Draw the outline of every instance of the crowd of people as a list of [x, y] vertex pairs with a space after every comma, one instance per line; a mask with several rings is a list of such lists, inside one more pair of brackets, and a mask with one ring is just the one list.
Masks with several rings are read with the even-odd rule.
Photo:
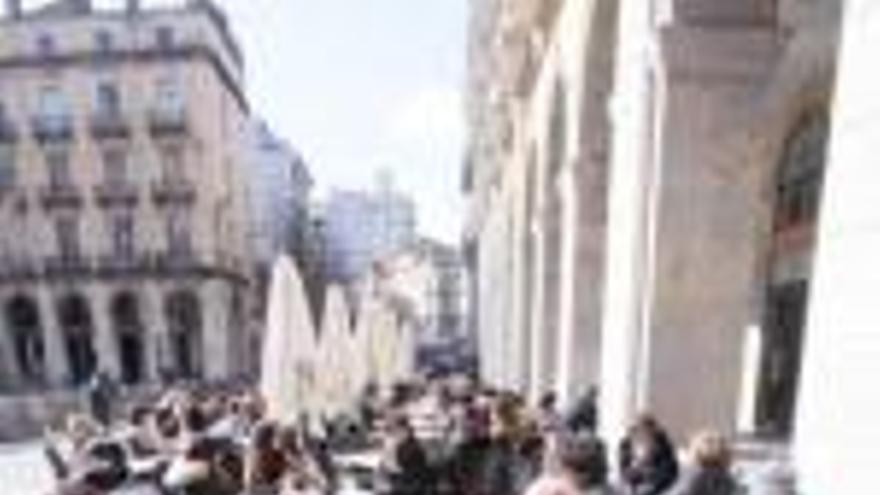
[[175, 389], [148, 403], [134, 405], [123, 418], [113, 417], [99, 407], [102, 416], [80, 415], [69, 417], [62, 431], [47, 431], [46, 454], [58, 483], [54, 495], [144, 494], [149, 495], [322, 495], [326, 494], [455, 495], [732, 495], [742, 492], [731, 471], [731, 451], [724, 438], [709, 431], [696, 436], [682, 457], [659, 422], [647, 415], [639, 418], [612, 452], [597, 434], [596, 391], [589, 392], [568, 411], [559, 411], [553, 394], [546, 395], [534, 409], [520, 395], [437, 381], [397, 386], [386, 395], [370, 387], [350, 414], [339, 418], [301, 418], [292, 425], [266, 419], [262, 398], [253, 392], [224, 392]]

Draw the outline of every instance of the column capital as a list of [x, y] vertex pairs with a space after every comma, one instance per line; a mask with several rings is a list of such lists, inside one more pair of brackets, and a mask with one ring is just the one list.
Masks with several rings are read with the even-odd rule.
[[658, 29], [657, 54], [658, 62], [668, 78], [680, 82], [708, 85], [715, 83], [751, 83], [767, 77], [776, 65], [784, 47], [784, 39], [778, 30], [764, 26], [726, 27], [722, 28], [671, 24]]
[[663, 12], [674, 19], [674, 22], [691, 25], [714, 26], [769, 25], [776, 23], [778, 7], [778, 0], [662, 0]]

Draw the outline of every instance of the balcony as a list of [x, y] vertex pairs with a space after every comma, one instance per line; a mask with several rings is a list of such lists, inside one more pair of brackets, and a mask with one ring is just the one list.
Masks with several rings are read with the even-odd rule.
[[167, 251], [156, 256], [154, 266], [156, 271], [161, 275], [172, 277], [190, 276], [205, 277], [221, 277], [246, 282], [245, 271], [241, 262], [228, 255], [218, 254], [213, 256], [203, 253], [182, 250], [177, 252]]
[[0, 183], [0, 203], [5, 203], [8, 198], [12, 197], [15, 191], [15, 186], [11, 184], [6, 184]]
[[109, 183], [100, 184], [95, 187], [95, 195], [97, 203], [102, 207], [107, 208], [119, 207], [132, 208], [138, 205], [139, 195], [138, 187], [134, 184], [126, 182], [113, 183]]
[[171, 109], [165, 109], [155, 108], [150, 112], [149, 119], [149, 126], [151, 134], [155, 137], [174, 136], [183, 135], [187, 133], [189, 127], [186, 112], [183, 108]]
[[82, 193], [77, 187], [72, 184], [55, 184], [44, 188], [40, 191], [40, 195], [44, 208], [48, 209], [61, 208], [80, 208], [83, 204], [83, 197]]
[[45, 258], [44, 271], [47, 278], [73, 278], [86, 276], [90, 274], [92, 269], [92, 265], [88, 259], [81, 255], [63, 255]]
[[111, 278], [143, 275], [150, 271], [153, 267], [152, 259], [149, 255], [141, 253], [116, 253], [99, 257], [98, 262], [98, 271], [101, 276]]
[[32, 280], [38, 277], [38, 270], [33, 260], [23, 257], [17, 257], [5, 256], [0, 259], [0, 282], [5, 283]]
[[152, 191], [154, 201], [161, 206], [174, 204], [177, 205], [189, 205], [195, 202], [196, 198], [196, 189], [194, 184], [187, 179], [178, 179], [174, 180], [164, 179], [153, 184]]
[[0, 119], [0, 144], [10, 145], [11, 144], [15, 144], [17, 142], [19, 135], [18, 129], [16, 128], [14, 124], [6, 119]]
[[74, 132], [73, 118], [69, 115], [38, 115], [31, 118], [31, 124], [34, 137], [40, 142], [63, 141], [68, 141], [73, 138]]
[[159, 273], [172, 276], [189, 274], [199, 272], [203, 264], [198, 255], [189, 250], [182, 250], [174, 251], [169, 250], [157, 255], [155, 259], [155, 268]]
[[130, 124], [126, 119], [124, 114], [118, 110], [106, 110], [93, 113], [90, 118], [90, 128], [92, 135], [95, 139], [124, 139], [129, 137], [130, 131]]

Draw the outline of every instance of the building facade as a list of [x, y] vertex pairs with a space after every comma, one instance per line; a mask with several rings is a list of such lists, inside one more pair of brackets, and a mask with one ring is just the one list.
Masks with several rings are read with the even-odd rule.
[[253, 376], [258, 376], [268, 305], [268, 298], [272, 268], [279, 256], [290, 256], [296, 264], [303, 279], [310, 305], [315, 314], [319, 314], [324, 288], [321, 273], [321, 252], [317, 244], [320, 233], [315, 231], [311, 206], [311, 197], [314, 180], [303, 157], [285, 140], [274, 134], [264, 121], [253, 120], [245, 137], [248, 156], [249, 197], [251, 202], [250, 231], [251, 250], [256, 270], [251, 309], [253, 313], [250, 319], [254, 324], [249, 332], [250, 362], [247, 367]]
[[33, 10], [23, 9], [19, 1], [9, 0], [0, 27], [0, 105], [2, 111], [0, 224], [4, 231], [0, 253], [0, 380], [5, 394], [64, 389], [84, 382], [99, 369], [122, 383], [134, 385], [155, 382], [167, 375], [183, 378], [221, 380], [237, 374], [246, 292], [250, 269], [247, 229], [246, 171], [241, 137], [247, 122], [240, 53], [223, 13], [208, 1], [191, 1], [176, 7], [148, 9], [131, 0], [120, 10], [95, 10], [88, 1], [60, 0]]
[[375, 281], [363, 284], [385, 299], [389, 304], [411, 328], [417, 353], [424, 358], [420, 360], [423, 365], [442, 364], [427, 362], [434, 360], [449, 361], [449, 364], [458, 364], [471, 347], [471, 340], [466, 331], [465, 269], [461, 255], [455, 248], [430, 239], [419, 239], [414, 245], [380, 260], [369, 274]]
[[269, 268], [276, 258], [284, 253], [299, 259], [306, 255], [311, 215], [309, 210], [311, 194], [314, 181], [305, 161], [287, 142], [274, 134], [263, 121], [252, 122], [252, 128], [247, 145], [250, 151], [250, 197], [252, 205], [251, 224], [254, 257], [259, 264]]
[[324, 236], [324, 273], [328, 280], [339, 283], [348, 284], [365, 275], [375, 262], [413, 244], [416, 238], [416, 210], [413, 200], [395, 189], [389, 180], [381, 180], [374, 191], [333, 191], [323, 208], [322, 229]]
[[[468, 112], [472, 138], [463, 182], [471, 204], [464, 246], [473, 275], [482, 378], [497, 386], [528, 392], [533, 399], [552, 389], [568, 404], [592, 385], [599, 385], [603, 434], [616, 440], [639, 411], [651, 411], [667, 423], [678, 440], [707, 425], [730, 434], [750, 434], [791, 441], [799, 464], [808, 451], [816, 468], [820, 441], [830, 441], [837, 423], [852, 421], [875, 439], [877, 431], [860, 414], [832, 413], [817, 403], [823, 375], [839, 373], [845, 391], [857, 384], [845, 361], [828, 357], [867, 341], [860, 323], [845, 317], [857, 339], [836, 343], [824, 308], [843, 301], [828, 290], [815, 292], [817, 231], [837, 228], [825, 223], [829, 137], [846, 123], [834, 101], [841, 35], [868, 42], [879, 10], [867, 1], [721, 0], [481, 0], [472, 2]], [[868, 98], [867, 84], [854, 81], [836, 95], [841, 104]], [[866, 459], [858, 455], [869, 442], [854, 440], [847, 425], [856, 469], [864, 469]], [[877, 356], [875, 338], [856, 362]], [[825, 493], [830, 485], [811, 484], [804, 493]], [[810, 410], [817, 407], [829, 414], [821, 420]], [[844, 133], [834, 137], [857, 149]]]

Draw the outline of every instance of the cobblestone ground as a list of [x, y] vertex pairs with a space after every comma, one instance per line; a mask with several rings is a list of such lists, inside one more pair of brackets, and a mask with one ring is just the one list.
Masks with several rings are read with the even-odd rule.
[[7, 495], [45, 495], [50, 489], [50, 475], [47, 469], [39, 444], [35, 443], [26, 443], [22, 444], [0, 444], [0, 493]]

